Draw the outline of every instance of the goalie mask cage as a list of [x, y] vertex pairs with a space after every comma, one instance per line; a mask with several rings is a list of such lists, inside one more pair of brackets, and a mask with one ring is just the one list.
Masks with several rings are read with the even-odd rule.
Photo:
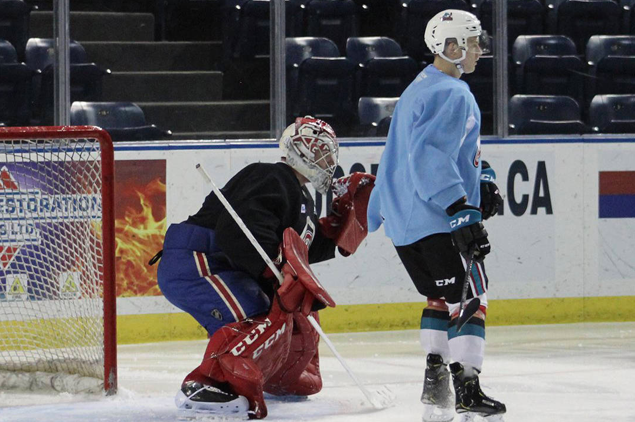
[[35, 390], [46, 389], [76, 393], [105, 391], [107, 395], [116, 393], [116, 329], [114, 255], [114, 229], [113, 190], [114, 160], [112, 142], [105, 130], [89, 126], [41, 127], [0, 128], [0, 390], [12, 388]]

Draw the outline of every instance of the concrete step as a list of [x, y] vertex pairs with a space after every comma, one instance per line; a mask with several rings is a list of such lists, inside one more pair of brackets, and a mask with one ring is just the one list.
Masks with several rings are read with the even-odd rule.
[[222, 54], [222, 47], [220, 42], [210, 42], [88, 42], [82, 43], [90, 59], [103, 68], [108, 68], [114, 71], [207, 71], [215, 70]]
[[223, 76], [221, 72], [212, 72], [194, 71], [192, 72], [114, 72], [103, 79], [103, 93], [104, 101], [158, 102], [209, 101], [218, 101], [222, 99], [223, 83]]
[[[155, 21], [154, 16], [149, 13], [128, 13], [94, 12], [70, 12], [70, 37], [83, 44], [84, 41], [154, 41]], [[54, 34], [53, 23], [53, 12], [48, 11], [32, 12], [30, 16], [30, 24], [29, 37], [34, 38], [52, 38]]]
[[267, 131], [270, 125], [269, 112], [269, 101], [221, 101], [217, 102], [173, 102], [157, 103], [147, 102], [137, 103], [143, 110], [147, 121], [164, 129], [176, 132], [236, 132]]

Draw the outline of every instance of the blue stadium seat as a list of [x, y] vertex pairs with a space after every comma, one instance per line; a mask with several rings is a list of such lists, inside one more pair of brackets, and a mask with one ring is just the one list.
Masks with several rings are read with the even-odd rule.
[[591, 99], [597, 94], [635, 94], [635, 36], [610, 36], [598, 35], [590, 38], [587, 44], [586, 56], [589, 67], [589, 73], [592, 77], [587, 79], [587, 100]]
[[559, 35], [533, 35], [529, 36], [519, 36], [514, 43], [512, 51], [512, 58], [515, 69], [514, 93], [523, 94], [567, 95], [579, 102], [583, 101], [584, 90], [582, 76], [585, 69], [584, 63], [576, 54], [576, 48], [572, 40], [565, 36]]
[[556, 22], [556, 32], [554, 33], [565, 35], [572, 39], [576, 46], [578, 54], [584, 54], [585, 49], [588, 39], [593, 35], [599, 34], [608, 35], [619, 34], [620, 28], [621, 7], [617, 3], [611, 0], [566, 0], [558, 4]]
[[7, 126], [25, 126], [30, 124], [30, 87], [33, 76], [36, 73], [30, 69], [23, 63], [18, 63], [16, 50], [12, 44], [4, 40], [0, 40], [0, 124]]
[[298, 102], [298, 83], [300, 67], [303, 61], [314, 56], [319, 57], [340, 57], [340, 53], [334, 42], [329, 39], [321, 37], [298, 37], [296, 38], [286, 38], [286, 72], [287, 112], [288, 120], [292, 120], [295, 116], [299, 115]]
[[[25, 55], [27, 67], [42, 73], [34, 78], [32, 93], [33, 111], [33, 124], [51, 124], [53, 113], [54, 71], [54, 53], [55, 39], [31, 38], [27, 43]], [[102, 69], [94, 63], [89, 63], [85, 50], [77, 41], [70, 41], [70, 89], [71, 101], [99, 101], [102, 97], [102, 78], [111, 71]]]
[[635, 133], [635, 95], [597, 95], [592, 99], [589, 111], [589, 120], [594, 132], [605, 133]]
[[130, 102], [72, 102], [70, 117], [72, 125], [91, 125], [98, 126], [106, 130], [110, 135], [113, 141], [122, 141], [155, 140], [163, 139], [171, 135], [170, 131], [163, 130], [152, 124], [147, 123], [142, 109], [135, 104]]
[[590, 129], [581, 120], [581, 113], [579, 105], [573, 98], [565, 96], [543, 95], [514, 95], [509, 101], [509, 122], [510, 134], [518, 135], [559, 134], [580, 134], [589, 133]]
[[[227, 59], [250, 59], [269, 56], [270, 40], [270, 0], [227, 0], [222, 8], [223, 22], [223, 46], [224, 54]], [[287, 36], [297, 36], [301, 30], [301, 9], [300, 4], [293, 1], [285, 0], [286, 18], [285, 24]]]
[[14, 47], [20, 59], [24, 57], [25, 48], [29, 35], [29, 27], [31, 6], [21, 0], [2, 0], [0, 3], [0, 38], [9, 41]]
[[[538, 0], [507, 0], [508, 22], [507, 28], [508, 36], [508, 48], [510, 52], [514, 42], [517, 37], [521, 35], [539, 35], [544, 33], [544, 19], [546, 14], [546, 10], [543, 4]], [[487, 30], [491, 36], [493, 33], [493, 26], [494, 4], [493, 0], [484, 0], [478, 7], [476, 13], [481, 21], [483, 29]]]
[[433, 60], [433, 56], [425, 44], [424, 38], [424, 34], [427, 23], [434, 15], [446, 9], [455, 9], [469, 11], [471, 7], [463, 0], [407, 0], [402, 2], [402, 18], [396, 30], [398, 31], [396, 35], [398, 41], [406, 54], [418, 61], [424, 60], [430, 64]]
[[299, 65], [298, 91], [296, 109], [296, 115], [311, 115], [325, 120], [331, 124], [339, 136], [346, 136], [356, 114], [356, 108], [354, 104], [354, 86], [355, 64], [344, 57], [318, 57], [314, 56], [306, 59]]
[[359, 130], [360, 136], [374, 136], [383, 137], [387, 136], [393, 112], [399, 97], [388, 98], [382, 97], [361, 97], [358, 102], [358, 108]]
[[359, 36], [385, 36], [394, 38], [394, 28], [401, 10], [401, 5], [402, 1], [398, 0], [354, 0], [357, 6], [357, 14], [359, 17]]
[[401, 48], [397, 42], [387, 37], [350, 37], [347, 42], [346, 51], [347, 58], [357, 65], [357, 97], [399, 97], [404, 90], [414, 79], [419, 71], [417, 63], [412, 58], [403, 55]]
[[346, 46], [346, 42], [349, 37], [358, 35], [358, 25], [356, 15], [356, 4], [351, 0], [312, 0], [306, 4], [306, 35], [317, 37], [325, 37], [334, 41], [340, 51], [345, 51]]

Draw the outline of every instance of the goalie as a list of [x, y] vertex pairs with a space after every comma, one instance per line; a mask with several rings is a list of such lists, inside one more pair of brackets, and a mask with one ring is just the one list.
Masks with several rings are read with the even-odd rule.
[[267, 254], [283, 270], [284, 282], [281, 286], [249, 240], [213, 192], [208, 195], [199, 211], [184, 222], [171, 225], [166, 233], [162, 258], [158, 268], [158, 284], [165, 297], [176, 306], [192, 315], [209, 333], [209, 342], [201, 364], [186, 376], [176, 398], [177, 408], [219, 415], [242, 414], [258, 420], [268, 415], [263, 394], [307, 396], [319, 392], [322, 387], [318, 350], [319, 336], [306, 318], [312, 314], [317, 320], [317, 311], [336, 304], [310, 270], [309, 264], [334, 258], [336, 246], [344, 257], [354, 252], [366, 235], [366, 207], [374, 179], [372, 175], [357, 173], [337, 181], [331, 214], [318, 220], [311, 195], [305, 185], [309, 183], [323, 195], [330, 188], [338, 160], [338, 146], [334, 130], [325, 122], [308, 116], [298, 119], [283, 132], [279, 143], [284, 156], [279, 163], [252, 163], [232, 177], [221, 191]]

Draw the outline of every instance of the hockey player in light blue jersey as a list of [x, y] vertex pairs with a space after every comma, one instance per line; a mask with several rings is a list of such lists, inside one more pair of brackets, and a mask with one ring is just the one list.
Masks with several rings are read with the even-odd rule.
[[[435, 55], [434, 63], [426, 67], [403, 93], [396, 106], [368, 208], [369, 231], [376, 231], [382, 223], [417, 290], [427, 297], [428, 305], [423, 311], [421, 321], [421, 344], [428, 354], [422, 400], [424, 404], [423, 421], [452, 421], [456, 411], [469, 421], [477, 414], [491, 420], [501, 420], [506, 410], [505, 405], [486, 396], [479, 387], [479, 377], [484, 355], [488, 281], [482, 259], [491, 251], [482, 221], [496, 214], [502, 201], [495, 183], [495, 173], [480, 159], [480, 110], [467, 84], [460, 80], [462, 74], [473, 72], [483, 51], [485, 35], [477, 18], [470, 13], [458, 10], [446, 10], [433, 17], [425, 29], [425, 43]], [[478, 298], [481, 305], [459, 332], [457, 325], [462, 289], [468, 260], [472, 254], [477, 257], [471, 271], [468, 301]], [[451, 371], [456, 395], [453, 400], [449, 386]]]

